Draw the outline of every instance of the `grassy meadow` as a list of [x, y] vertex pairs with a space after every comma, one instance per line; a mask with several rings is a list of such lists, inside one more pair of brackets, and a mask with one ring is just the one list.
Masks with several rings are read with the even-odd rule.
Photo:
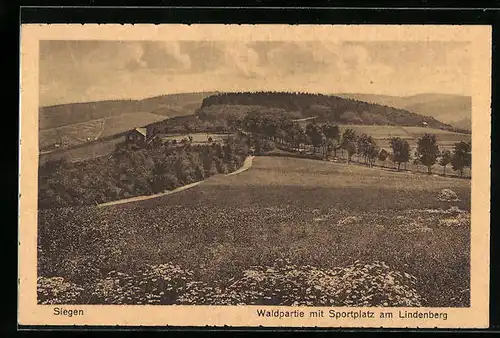
[[411, 147], [415, 147], [418, 139], [427, 133], [435, 134], [439, 145], [445, 148], [453, 148], [453, 144], [457, 142], [463, 141], [467, 142], [471, 140], [471, 135], [444, 130], [432, 128], [412, 126], [388, 126], [366, 125], [338, 125], [343, 130], [350, 128], [354, 129], [358, 134], [365, 133], [373, 137], [377, 142], [379, 146], [390, 149], [389, 142], [390, 138], [395, 137], [399, 137], [408, 141]]
[[113, 116], [106, 118], [68, 125], [62, 127], [40, 130], [39, 135], [39, 144], [41, 149], [49, 148], [57, 143], [65, 147], [69, 147], [83, 144], [89, 141], [122, 133], [135, 128], [143, 126], [166, 119], [167, 117], [150, 113], [127, 113]]
[[[369, 168], [359, 166], [296, 158], [257, 157], [249, 170], [234, 176], [215, 175], [196, 187], [176, 194], [155, 199], [108, 207], [79, 207], [39, 210], [39, 272], [38, 294], [40, 303], [159, 304], [257, 304], [355, 306], [469, 306], [470, 244], [470, 181]], [[438, 200], [438, 193], [445, 188], [455, 190], [460, 201], [449, 202]], [[63, 290], [54, 296], [54, 289]]]

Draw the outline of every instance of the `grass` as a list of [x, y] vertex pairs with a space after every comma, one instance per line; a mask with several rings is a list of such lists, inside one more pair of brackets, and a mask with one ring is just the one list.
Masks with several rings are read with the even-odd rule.
[[[470, 181], [447, 178], [391, 172], [351, 165], [329, 163], [314, 160], [268, 157], [257, 157], [251, 169], [236, 176], [215, 176], [196, 187], [172, 196], [105, 208], [71, 208], [39, 211], [39, 275], [47, 277], [58, 276], [80, 285], [106, 279], [117, 271], [134, 276], [148, 266], [169, 263], [191, 272], [186, 278], [220, 288], [229, 287], [237, 279], [240, 286], [237, 290], [227, 289], [242, 295], [260, 285], [255, 292], [276, 288], [262, 281], [272, 277], [273, 283], [288, 283], [289, 279], [281, 280], [278, 275], [258, 277], [280, 259], [290, 266], [301, 276], [302, 269], [320, 269], [320, 273], [339, 268], [352, 272], [351, 266], [360, 262], [368, 265], [382, 262], [392, 271], [385, 275], [407, 273], [415, 278], [413, 289], [419, 296], [419, 304], [426, 306], [469, 306], [470, 244]], [[312, 299], [310, 304], [349, 305], [352, 299], [343, 294], [330, 300]], [[444, 188], [454, 189], [460, 198], [459, 202], [444, 202], [437, 199], [438, 192]], [[340, 274], [346, 280], [338, 285], [337, 292], [347, 283], [358, 292], [356, 277]], [[212, 303], [216, 297], [198, 298], [183, 293], [178, 299], [190, 298], [193, 303]], [[371, 284], [370, 290], [386, 287], [388, 282], [382, 278], [381, 284]], [[398, 305], [390, 296], [380, 304]], [[270, 304], [279, 299], [268, 295]], [[176, 302], [170, 298], [163, 303]], [[255, 278], [248, 282], [249, 274]], [[139, 297], [138, 303], [147, 301]], [[374, 299], [370, 305], [379, 304]]]
[[[408, 175], [427, 175], [427, 167], [421, 164], [418, 165], [413, 163], [411, 161], [406, 163], [406, 167], [402, 163], [400, 169], [407, 172]], [[376, 169], [380, 170], [389, 171], [397, 171], [397, 165], [389, 160], [383, 162], [377, 159], [374, 164]], [[460, 178], [459, 171], [454, 171], [451, 164], [448, 164], [446, 168], [446, 176], [449, 178]], [[443, 176], [444, 172], [443, 166], [438, 163], [431, 166], [431, 174], [436, 175]], [[357, 155], [353, 155], [352, 160], [352, 164], [358, 164], [356, 165], [367, 166], [364, 162], [362, 157]], [[467, 179], [471, 178], [471, 168], [464, 168], [463, 174], [463, 178]], [[451, 153], [453, 150], [453, 148], [440, 147], [441, 150], [448, 149]], [[339, 158], [344, 161], [346, 161], [341, 155]]]
[[154, 114], [152, 113], [140, 112], [138, 113], [133, 113], [123, 114], [116, 116], [109, 117], [105, 121], [105, 125], [104, 130], [101, 136], [102, 137], [118, 134], [135, 128], [140, 127], [156, 122], [158, 122], [165, 119], [166, 117]]
[[40, 130], [39, 135], [40, 148], [50, 147], [56, 143], [62, 144], [63, 147], [69, 147], [83, 144], [89, 140], [94, 140], [98, 138], [119, 134], [137, 127], [140, 127], [163, 120], [167, 117], [155, 114], [142, 112], [135, 113], [127, 113], [90, 121], [68, 125], [62, 127]]
[[414, 140], [415, 144], [417, 139], [426, 133], [435, 134], [437, 139], [438, 143], [444, 142], [445, 143], [464, 141], [470, 141], [472, 135], [458, 133], [445, 130], [412, 126], [391, 126], [369, 125], [340, 125], [341, 129], [351, 128], [355, 130], [359, 133], [365, 133], [371, 136], [377, 140], [388, 140], [392, 137], [400, 137], [407, 140]]
[[119, 136], [108, 139], [86, 143], [82, 143], [77, 147], [69, 149], [61, 149], [50, 153], [39, 155], [39, 164], [42, 164], [48, 161], [58, 160], [64, 157], [71, 162], [75, 162], [89, 160], [97, 157], [111, 154], [116, 148], [117, 144], [125, 142], [125, 136]]
[[92, 140], [100, 136], [104, 124], [104, 120], [93, 120], [88, 122], [78, 123], [67, 126], [49, 129], [40, 130], [39, 137], [40, 148], [49, 147], [57, 143], [63, 146], [72, 146], [84, 143], [89, 138]]
[[169, 141], [176, 140], [178, 143], [184, 139], [188, 139], [191, 135], [192, 139], [192, 143], [196, 144], [201, 143], [199, 144], [207, 143], [210, 137], [214, 142], [221, 142], [228, 137], [228, 134], [220, 134], [204, 132], [202, 133], [196, 133], [174, 134], [167, 134], [161, 137], [164, 141], [169, 140]]

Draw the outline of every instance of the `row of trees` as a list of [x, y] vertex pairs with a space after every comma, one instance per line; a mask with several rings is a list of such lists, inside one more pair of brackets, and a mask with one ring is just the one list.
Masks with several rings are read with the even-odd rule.
[[462, 141], [454, 144], [453, 153], [448, 150], [440, 151], [440, 150], [437, 144], [436, 136], [432, 134], [425, 134], [418, 140], [414, 163], [417, 164], [422, 164], [427, 166], [428, 174], [431, 174], [431, 169], [434, 164], [439, 163], [443, 168], [444, 175], [446, 175], [446, 168], [450, 163], [455, 171], [459, 171], [461, 178], [465, 168], [471, 168], [472, 163], [471, 158], [471, 142], [464, 142]]
[[453, 151], [445, 150], [441, 151], [438, 146], [436, 136], [432, 134], [425, 134], [418, 139], [415, 151], [412, 155], [410, 144], [406, 140], [399, 137], [394, 137], [389, 140], [390, 147], [389, 151], [378, 146], [376, 140], [371, 136], [364, 133], [358, 134], [353, 128], [348, 128], [343, 131], [337, 125], [329, 123], [319, 124], [313, 122], [309, 123], [303, 128], [285, 115], [259, 112], [247, 114], [242, 120], [238, 121], [237, 127], [259, 137], [271, 140], [279, 144], [287, 146], [293, 150], [300, 152], [308, 148], [312, 149], [313, 154], [318, 154], [327, 160], [331, 154], [337, 158], [337, 152], [347, 153], [347, 161], [350, 162], [355, 153], [366, 165], [373, 166], [377, 160], [384, 162], [389, 158], [401, 171], [401, 166], [407, 164], [413, 157], [413, 164], [426, 166], [429, 175], [432, 171], [432, 166], [438, 163], [444, 167], [444, 174], [446, 174], [446, 168], [450, 163], [454, 170], [459, 172], [463, 177], [464, 169], [471, 166], [471, 142], [459, 142], [454, 145]]
[[[401, 165], [409, 162], [412, 157], [410, 145], [407, 140], [397, 137], [392, 137], [389, 142], [392, 152], [379, 148], [375, 139], [366, 134], [356, 135], [355, 131], [351, 129], [346, 129], [342, 136], [341, 148], [346, 150], [348, 154], [348, 161], [350, 161], [352, 156], [356, 154], [362, 158], [366, 165], [373, 166], [377, 159], [384, 163], [388, 159], [397, 165], [397, 169], [401, 171]], [[446, 175], [446, 167], [451, 163], [453, 170], [458, 171], [462, 178], [465, 168], [471, 168], [471, 142], [455, 142], [453, 151], [447, 150], [440, 150], [435, 135], [426, 133], [417, 140], [417, 146], [413, 155], [413, 164], [426, 166], [428, 175], [432, 173], [432, 166], [436, 164], [443, 166], [443, 174]]]
[[[390, 139], [390, 143], [391, 153], [384, 149], [380, 149], [374, 139], [366, 134], [356, 135], [353, 130], [349, 129], [344, 132], [347, 137], [343, 137], [344, 141], [340, 146], [348, 151], [348, 162], [355, 153], [362, 157], [365, 163], [372, 167], [377, 159], [384, 163], [388, 159], [397, 165], [397, 169], [401, 171], [401, 165], [409, 162], [412, 156], [410, 144], [405, 140], [399, 137], [394, 137]], [[432, 166], [436, 164], [443, 166], [443, 174], [446, 175], [446, 167], [451, 163], [453, 170], [458, 171], [462, 178], [465, 168], [471, 168], [471, 142], [465, 142], [463, 141], [455, 143], [453, 151], [447, 150], [441, 150], [440, 151], [435, 134], [425, 134], [417, 140], [417, 146], [413, 155], [413, 164], [426, 166], [428, 175], [432, 173]]]

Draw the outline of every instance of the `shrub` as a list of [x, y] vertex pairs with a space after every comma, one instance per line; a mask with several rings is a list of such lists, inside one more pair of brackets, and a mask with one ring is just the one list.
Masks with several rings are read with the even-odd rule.
[[275, 149], [275, 143], [269, 140], [264, 140], [262, 144], [262, 150], [266, 152], [271, 151]]
[[459, 199], [456, 192], [450, 189], [442, 189], [438, 194], [438, 200], [443, 201], [459, 201]]

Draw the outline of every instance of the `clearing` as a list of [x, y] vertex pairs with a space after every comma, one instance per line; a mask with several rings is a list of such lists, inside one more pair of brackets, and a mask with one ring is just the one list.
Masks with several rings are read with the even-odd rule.
[[46, 149], [51, 147], [56, 143], [60, 144], [61, 148], [66, 147], [70, 147], [83, 144], [89, 141], [122, 133], [135, 128], [144, 126], [148, 124], [165, 120], [167, 117], [151, 113], [141, 112], [135, 113], [127, 113], [113, 116], [101, 119], [92, 120], [85, 122], [77, 123], [60, 127], [48, 129], [39, 130], [39, 143], [40, 149]]
[[343, 130], [347, 128], [351, 128], [355, 130], [359, 133], [365, 133], [381, 143], [389, 143], [389, 139], [392, 137], [399, 137], [407, 140], [413, 146], [420, 137], [426, 133], [435, 134], [439, 145], [440, 144], [446, 144], [464, 141], [471, 141], [471, 134], [465, 134], [444, 130], [431, 128], [411, 126], [399, 126], [365, 125], [338, 125]]

